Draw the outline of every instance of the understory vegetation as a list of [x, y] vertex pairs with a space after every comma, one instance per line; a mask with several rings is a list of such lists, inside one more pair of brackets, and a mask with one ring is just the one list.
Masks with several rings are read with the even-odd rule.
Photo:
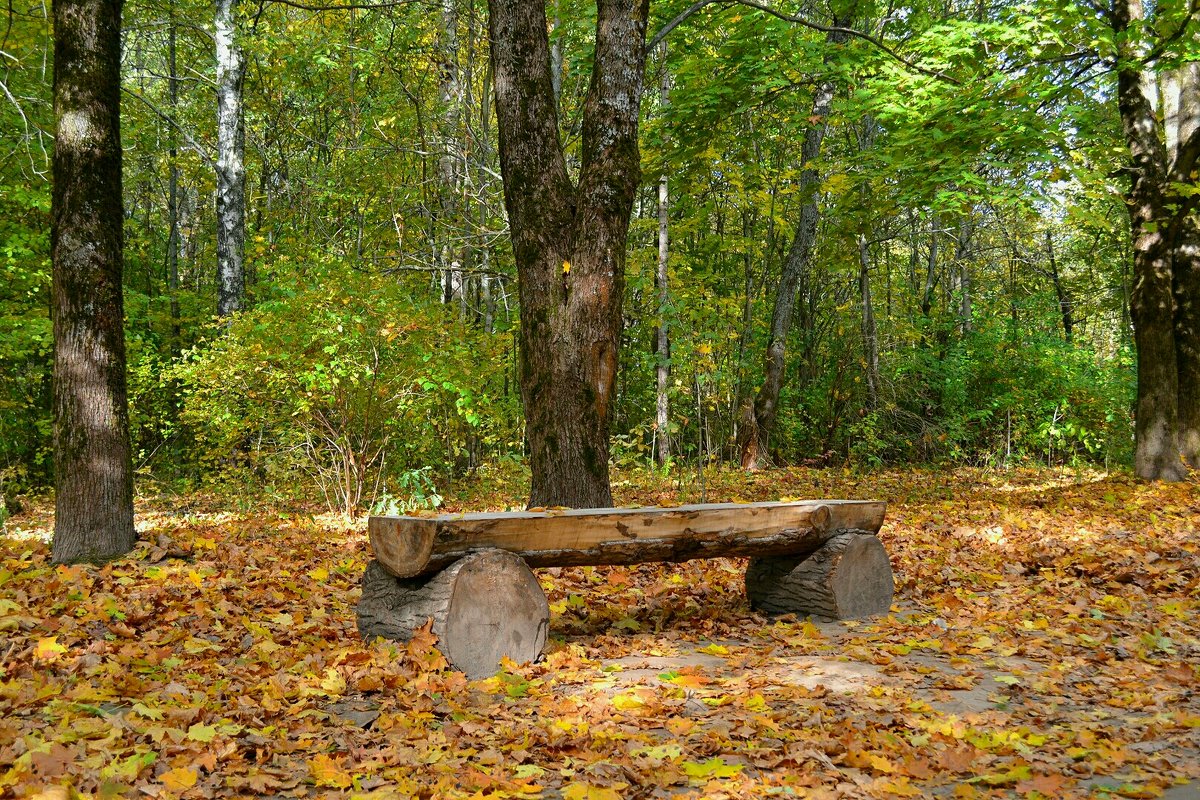
[[[844, 464], [859, 468], [918, 464], [1124, 466], [1131, 462], [1134, 389], [1129, 224], [1122, 201], [1124, 153], [1112, 75], [1102, 57], [1114, 34], [1070, 4], [914, 6], [902, 15], [859, 3], [853, 23], [904, 50], [906, 62], [858, 37], [835, 47], [815, 31], [750, 9], [705, 11], [650, 54], [641, 122], [642, 185], [634, 202], [612, 423], [613, 461], [620, 466], [648, 465], [665, 438], [674, 472], [739, 460], [740, 437], [760, 386], [780, 277], [805, 201], [821, 208], [814, 247], [798, 285], [775, 428], [764, 446], [775, 464]], [[483, 2], [453, 0], [438, 14], [404, 4], [365, 11], [312, 11], [279, 2], [242, 6], [235, 21], [248, 64], [242, 91], [246, 129], [245, 311], [217, 321], [214, 180], [211, 9], [202, 3], [131, 0], [125, 7], [122, 126], [125, 149], [125, 306], [135, 464], [143, 484], [188, 491], [233, 486], [268, 497], [319, 497], [341, 512], [430, 505], [478, 467], [524, 460], [516, 269], [503, 208]], [[35, 493], [52, 484], [49, 292], [50, 29], [43, 6], [19, 1], [10, 11], [3, 43], [0, 180], [0, 494]], [[571, 169], [577, 169], [594, 18], [590, 4], [558, 3], [550, 33], [558, 70], [561, 135]], [[835, 89], [829, 118], [813, 117], [813, 95], [823, 80]], [[665, 282], [656, 279], [661, 212], [669, 230]], [[800, 143], [819, 124], [824, 146], [808, 164]], [[651, 31], [683, 8], [653, 6]], [[670, 352], [656, 347], [663, 328]]]

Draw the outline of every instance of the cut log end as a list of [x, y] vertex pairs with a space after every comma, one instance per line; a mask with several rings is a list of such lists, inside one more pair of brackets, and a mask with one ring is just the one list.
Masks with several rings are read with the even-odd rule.
[[377, 560], [369, 564], [363, 580], [363, 596], [358, 609], [358, 626], [365, 639], [376, 636], [405, 641], [430, 619], [442, 653], [452, 665], [473, 679], [494, 675], [505, 657], [519, 663], [532, 661], [539, 657], [545, 644], [549, 621], [549, 608], [545, 595], [532, 571], [517, 555], [497, 550], [488, 550], [470, 554], [430, 578], [399, 579], [389, 574]]
[[368, 524], [369, 539], [376, 558], [386, 571], [397, 577], [406, 578], [421, 573], [429, 559], [433, 548], [434, 532], [432, 524], [407, 526], [401, 531], [397, 517], [370, 517]]
[[772, 614], [792, 613], [827, 620], [852, 619], [887, 613], [893, 597], [894, 583], [891, 566], [885, 549], [877, 537], [869, 533], [847, 532], [832, 537], [826, 544], [806, 558], [797, 556], [752, 558], [746, 573], [746, 589], [752, 608]]

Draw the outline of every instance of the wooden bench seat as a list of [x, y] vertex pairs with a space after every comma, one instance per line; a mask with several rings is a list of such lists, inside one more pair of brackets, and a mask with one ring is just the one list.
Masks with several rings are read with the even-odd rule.
[[493, 674], [503, 655], [520, 662], [537, 658], [544, 645], [550, 615], [545, 595], [529, 567], [633, 564], [656, 561], [677, 562], [699, 558], [750, 556], [745, 585], [752, 607], [769, 613], [791, 613], [827, 619], [845, 619], [887, 612], [892, 598], [893, 578], [887, 555], [877, 537], [887, 507], [882, 501], [824, 501], [704, 504], [673, 507], [586, 509], [440, 515], [435, 517], [379, 516], [369, 518], [368, 531], [375, 558], [367, 567], [357, 616], [362, 635], [405, 640], [431, 619], [443, 653], [457, 667], [473, 677]]

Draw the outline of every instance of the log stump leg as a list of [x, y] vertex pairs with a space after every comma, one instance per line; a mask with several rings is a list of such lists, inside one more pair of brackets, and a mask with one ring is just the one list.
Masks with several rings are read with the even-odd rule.
[[519, 556], [499, 550], [486, 550], [469, 554], [433, 576], [397, 579], [377, 561], [371, 560], [365, 571], [357, 617], [359, 631], [367, 641], [377, 636], [405, 642], [431, 618], [443, 654], [452, 665], [473, 679], [494, 675], [504, 656], [520, 663], [538, 659], [545, 644], [549, 621], [548, 601], [534, 574]]
[[894, 592], [893, 574], [886, 550], [877, 537], [869, 533], [851, 531], [834, 535], [821, 548], [807, 556], [758, 557], [751, 560], [746, 573], [746, 589], [752, 608], [772, 614], [792, 613], [827, 620], [851, 619], [888, 613]]

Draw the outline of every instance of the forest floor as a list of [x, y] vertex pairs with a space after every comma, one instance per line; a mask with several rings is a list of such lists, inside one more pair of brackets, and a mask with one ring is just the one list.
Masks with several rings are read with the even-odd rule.
[[[49, 566], [50, 508], [43, 503], [8, 521], [0, 541], [0, 796], [32, 796], [486, 798], [939, 798], [1200, 797], [1200, 495], [1196, 484], [1148, 485], [1121, 474], [1036, 471], [898, 471], [867, 474], [800, 469], [707, 475], [706, 501], [877, 497], [891, 504], [881, 536], [896, 568], [897, 600], [888, 617], [828, 624], [753, 614], [744, 600], [741, 561], [720, 559], [677, 565], [539, 570], [553, 610], [546, 658], [473, 683], [446, 667], [430, 635], [404, 645], [363, 643], [354, 628], [358, 583], [369, 554], [363, 525], [300, 510], [229, 511], [218, 498], [139, 500], [141, 544], [131, 557], [102, 568]], [[649, 472], [621, 474], [614, 487], [623, 506], [699, 501], [699, 486]], [[446, 503], [454, 511], [520, 507], [520, 482], [487, 474]]]

